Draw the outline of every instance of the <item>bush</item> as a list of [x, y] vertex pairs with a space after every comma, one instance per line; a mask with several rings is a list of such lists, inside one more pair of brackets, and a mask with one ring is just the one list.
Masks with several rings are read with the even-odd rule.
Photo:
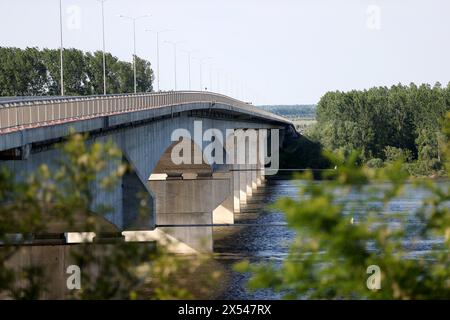
[[429, 176], [433, 174], [436, 174], [441, 175], [441, 171], [443, 167], [441, 162], [437, 159], [432, 159], [428, 160], [420, 160], [410, 163], [405, 163], [404, 166], [405, 168], [411, 175], [416, 176]]
[[366, 165], [370, 168], [382, 168], [384, 165], [384, 163], [382, 159], [378, 158], [374, 158], [367, 161]]
[[397, 147], [396, 147], [389, 146], [385, 147], [384, 152], [386, 160], [387, 161], [391, 162], [400, 161], [408, 162], [412, 160], [412, 154], [410, 150], [406, 149], [397, 148]]

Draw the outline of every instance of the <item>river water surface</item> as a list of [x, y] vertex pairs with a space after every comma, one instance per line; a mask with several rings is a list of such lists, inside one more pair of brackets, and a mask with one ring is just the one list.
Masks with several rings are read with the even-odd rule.
[[[243, 259], [247, 259], [253, 262], [272, 262], [276, 264], [281, 264], [283, 259], [287, 256], [289, 243], [295, 237], [295, 233], [287, 227], [283, 213], [269, 208], [279, 197], [287, 197], [298, 198], [298, 187], [299, 181], [291, 180], [267, 180], [266, 186], [258, 190], [253, 196], [249, 204], [242, 213], [236, 216], [236, 225], [229, 227], [214, 227], [214, 252], [218, 263], [222, 265], [225, 270], [227, 280], [223, 292], [219, 293], [219, 298], [224, 299], [281, 299], [280, 295], [270, 290], [261, 290], [254, 292], [246, 291], [246, 282], [250, 276], [232, 271], [232, 265]], [[419, 223], [412, 214], [421, 204], [427, 193], [407, 187], [405, 194], [390, 203], [385, 214], [398, 214], [403, 215], [409, 226]], [[436, 239], [432, 239], [416, 242], [412, 240], [407, 249], [411, 258], [417, 257], [430, 250], [432, 246], [443, 241]], [[359, 195], [351, 195], [348, 201], [358, 200]], [[396, 223], [388, 215], [387, 223]], [[447, 180], [441, 184], [448, 184]]]

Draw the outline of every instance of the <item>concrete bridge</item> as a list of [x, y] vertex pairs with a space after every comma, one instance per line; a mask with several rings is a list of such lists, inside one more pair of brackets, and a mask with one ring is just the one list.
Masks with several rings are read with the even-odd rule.
[[[212, 251], [212, 227], [216, 224], [234, 224], [234, 213], [239, 213], [257, 187], [264, 183], [270, 151], [273, 155], [279, 150], [273, 150], [282, 139], [286, 131], [295, 131], [290, 121], [259, 109], [252, 105], [220, 94], [190, 91], [141, 94], [76, 97], [0, 98], [0, 165], [6, 166], [18, 176], [25, 176], [34, 171], [43, 163], [52, 165], [52, 159], [56, 159], [61, 155], [55, 145], [68, 135], [70, 130], [90, 134], [87, 143], [112, 141], [123, 151], [123, 159], [134, 169], [124, 175], [120, 184], [111, 192], [102, 191], [97, 182], [91, 187], [94, 196], [93, 211], [100, 204], [107, 204], [114, 210], [104, 216], [107, 221], [128, 240], [132, 241], [169, 239], [176, 244], [175, 251]], [[173, 163], [174, 150], [190, 140], [192, 155], [200, 155], [200, 160], [189, 163]], [[145, 215], [139, 214], [138, 192], [146, 192], [152, 206]], [[75, 226], [73, 230], [51, 230], [52, 233], [66, 233], [69, 242], [73, 232], [85, 232]], [[208, 158], [203, 151], [211, 144], [216, 147]], [[221, 156], [225, 161], [216, 161]]]

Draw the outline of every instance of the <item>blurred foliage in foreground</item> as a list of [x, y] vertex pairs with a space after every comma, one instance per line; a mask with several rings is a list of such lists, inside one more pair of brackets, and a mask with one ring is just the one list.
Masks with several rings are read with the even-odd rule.
[[[288, 299], [316, 298], [324, 299], [450, 299], [450, 185], [439, 186], [432, 180], [413, 180], [412, 187], [427, 190], [427, 195], [418, 211], [409, 213], [409, 218], [416, 218], [420, 226], [413, 231], [403, 215], [397, 216], [390, 214], [388, 218], [383, 214], [390, 202], [402, 194], [410, 177], [402, 165], [402, 161], [398, 160], [381, 169], [371, 169], [358, 163], [359, 153], [353, 152], [347, 159], [329, 154], [329, 158], [337, 167], [327, 176], [328, 180], [323, 182], [313, 181], [311, 172], [301, 176], [306, 181], [300, 188], [299, 200], [283, 198], [276, 203], [275, 208], [285, 212], [289, 227], [296, 231], [296, 238], [290, 245], [289, 255], [280, 267], [273, 264], [255, 264], [245, 261], [235, 265], [238, 271], [251, 272], [252, 276], [249, 282], [250, 289], [270, 288], [281, 293]], [[433, 249], [418, 257], [408, 257], [406, 243], [431, 239], [436, 243]], [[450, 173], [450, 112], [445, 120], [443, 155], [446, 173]], [[381, 290], [369, 290], [367, 284], [372, 271], [368, 272], [368, 266], [379, 266], [381, 273]], [[345, 197], [358, 192], [366, 196], [355, 204], [345, 201]]]
[[[50, 166], [44, 164], [34, 173], [24, 180], [17, 179], [13, 174], [5, 170], [0, 170], [0, 271], [0, 298], [25, 299], [38, 299], [49, 290], [55, 280], [52, 274], [38, 263], [25, 266], [12, 266], [8, 262], [13, 256], [19, 253], [34, 235], [49, 233], [55, 224], [67, 231], [75, 227], [84, 231], [99, 234], [106, 231], [104, 221], [98, 217], [109, 212], [111, 208], [100, 205], [93, 208], [93, 195], [91, 186], [99, 176], [101, 189], [109, 192], [119, 182], [123, 174], [130, 169], [122, 163], [122, 153], [111, 143], [87, 143], [84, 136], [74, 134], [60, 146], [63, 156]], [[215, 279], [219, 276], [219, 272], [207, 273], [201, 271], [209, 257], [197, 257], [193, 259], [181, 258], [168, 254], [164, 248], [157, 248], [149, 243], [135, 243], [118, 241], [111, 244], [84, 243], [77, 245], [71, 252], [71, 261], [81, 269], [81, 289], [72, 291], [71, 298], [82, 299], [170, 299], [203, 297], [209, 288], [215, 285]], [[142, 212], [150, 210], [143, 196], [140, 204]], [[196, 286], [189, 282], [192, 278], [196, 279]]]

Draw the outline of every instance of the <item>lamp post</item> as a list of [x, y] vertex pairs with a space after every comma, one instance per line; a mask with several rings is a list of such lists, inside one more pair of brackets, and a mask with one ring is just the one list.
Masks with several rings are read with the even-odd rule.
[[156, 34], [156, 39], [157, 57], [157, 90], [160, 91], [160, 64], [159, 55], [160, 57], [159, 50], [159, 42], [160, 44], [159, 37], [160, 33], [162, 33], [172, 31], [167, 29], [155, 31], [148, 29], [144, 30], [147, 32], [155, 32]]
[[225, 95], [230, 95], [229, 88], [229, 78], [228, 74], [225, 74], [224, 77], [224, 85], [225, 83], [224, 89]]
[[145, 15], [136, 17], [132, 17], [123, 15], [119, 15], [120, 18], [124, 18], [132, 21], [133, 23], [133, 44], [134, 48], [133, 61], [134, 81], [134, 92], [136, 95], [137, 91], [137, 86], [136, 67], [136, 21], [140, 19], [150, 17], [150, 15]]
[[60, 0], [59, 3], [59, 13], [60, 31], [60, 84], [61, 96], [64, 96], [64, 79], [63, 56], [63, 29], [62, 10], [62, 0]]
[[220, 71], [219, 69], [216, 69], [217, 77], [217, 83], [216, 81], [217, 88], [217, 92], [220, 93], [221, 93], [220, 76], [221, 78]]
[[192, 53], [197, 52], [195, 51], [183, 50], [183, 52], [187, 53], [188, 61], [188, 78], [189, 90], [192, 90], [192, 87], [191, 82], [192, 84], [191, 77], [191, 61]]
[[189, 86], [189, 90], [191, 90], [191, 52], [188, 52], [188, 72]]
[[209, 83], [210, 83], [209, 87], [209, 91], [212, 92], [213, 90], [213, 83], [212, 76], [213, 66], [211, 63], [209, 66]]
[[176, 92], [177, 90], [177, 48], [178, 44], [182, 43], [183, 41], [172, 42], [170, 41], [165, 41], [165, 43], [172, 45], [174, 49], [174, 88]]
[[203, 91], [202, 74], [203, 73], [202, 66], [204, 62], [205, 61], [213, 58], [211, 57], [207, 57], [203, 58], [194, 58], [197, 59], [199, 62], [199, 67], [200, 77], [199, 75], [200, 83], [200, 91]]
[[234, 95], [234, 84], [233, 75], [231, 75], [229, 76], [230, 86], [230, 97], [233, 97]]
[[101, 3], [101, 7], [102, 25], [102, 35], [103, 55], [103, 93], [105, 96], [107, 92], [106, 89], [106, 67], [105, 48], [105, 29], [104, 10], [104, 2], [108, 1], [106, 0], [96, 0], [99, 1]]

